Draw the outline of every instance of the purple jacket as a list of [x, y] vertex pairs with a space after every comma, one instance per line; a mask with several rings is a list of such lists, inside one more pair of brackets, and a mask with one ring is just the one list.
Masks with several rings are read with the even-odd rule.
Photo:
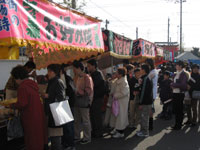
[[[177, 79], [176, 82], [174, 82], [170, 85], [174, 88], [178, 88], [182, 91], [187, 91], [187, 84], [188, 78], [185, 72], [183, 71], [180, 75], [179, 79]], [[175, 79], [176, 74], [174, 77]]]

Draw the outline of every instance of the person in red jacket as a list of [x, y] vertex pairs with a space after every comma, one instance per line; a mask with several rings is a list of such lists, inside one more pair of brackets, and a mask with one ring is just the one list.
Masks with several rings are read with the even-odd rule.
[[25, 146], [27, 150], [43, 150], [44, 148], [45, 141], [44, 120], [44, 112], [42, 104], [40, 100], [39, 91], [39, 89], [37, 83], [31, 79], [28, 78], [28, 73], [24, 67], [22, 66], [16, 66], [11, 72], [11, 74], [19, 85], [19, 87], [17, 91], [17, 97], [18, 101], [11, 107], [18, 109], [21, 115], [22, 125], [24, 130]]

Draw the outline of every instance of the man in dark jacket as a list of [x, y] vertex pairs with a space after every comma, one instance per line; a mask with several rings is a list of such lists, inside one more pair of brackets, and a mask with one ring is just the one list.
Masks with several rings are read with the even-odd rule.
[[93, 100], [90, 111], [91, 118], [92, 130], [92, 136], [95, 137], [102, 137], [103, 131], [103, 120], [102, 111], [101, 109], [103, 105], [105, 92], [105, 82], [102, 73], [98, 70], [97, 69], [97, 64], [96, 60], [92, 59], [87, 62], [87, 67], [90, 74], [92, 78], [94, 85], [94, 93]]
[[144, 63], [141, 67], [141, 74], [142, 76], [140, 80], [139, 81], [140, 86], [139, 99], [139, 107], [141, 120], [140, 122], [141, 128], [139, 132], [137, 132], [137, 136], [144, 137], [148, 137], [149, 135], [149, 113], [152, 107], [153, 99], [152, 83], [148, 77], [148, 75], [150, 71], [149, 66], [145, 64]]

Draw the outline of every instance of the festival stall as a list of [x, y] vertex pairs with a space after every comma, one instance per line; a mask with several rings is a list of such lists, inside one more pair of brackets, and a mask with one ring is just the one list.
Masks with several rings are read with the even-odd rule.
[[103, 32], [104, 48], [105, 52], [100, 55], [97, 59], [98, 59], [98, 65], [100, 69], [104, 69], [113, 66], [113, 65], [122, 64], [124, 58], [125, 59], [131, 59], [132, 55], [132, 49], [133, 41], [130, 39], [116, 33], [112, 31], [108, 30], [104, 30]]
[[32, 57], [37, 66], [37, 70], [45, 67], [52, 63], [59, 63], [57, 64], [72, 62], [79, 59], [94, 56], [104, 51], [103, 41], [101, 29], [100, 24], [101, 21], [91, 17], [85, 15], [76, 11], [67, 9], [53, 3], [51, 3], [45, 0], [14, 0], [10, 1], [1, 1], [1, 9], [0, 44], [1, 48], [0, 53], [0, 59], [17, 59], [19, 55], [19, 47], [26, 46], [27, 48], [27, 53], [29, 57]]
[[[28, 57], [32, 58], [35, 63], [36, 63], [37, 69], [45, 68], [50, 64], [55, 63], [60, 64], [73, 62], [74, 60], [85, 59], [98, 54], [104, 52], [104, 45], [102, 36], [101, 25], [100, 26], [101, 21], [99, 20], [73, 10], [68, 9], [47, 1], [47, 0], [4, 0], [0, 2], [1, 7], [0, 16], [0, 59], [19, 59], [19, 47], [26, 47], [26, 53]], [[7, 118], [10, 114], [14, 113], [10, 109], [6, 109], [5, 106], [16, 102], [17, 98], [14, 101], [10, 100], [5, 100], [0, 103], [0, 124], [2, 124], [1, 120]]]
[[148, 41], [141, 38], [140, 39], [134, 40], [133, 45], [133, 50], [132, 48], [133, 54], [133, 56], [132, 61], [135, 62], [145, 62], [143, 61], [147, 58], [151, 58], [155, 59], [156, 55], [156, 47], [154, 43]]

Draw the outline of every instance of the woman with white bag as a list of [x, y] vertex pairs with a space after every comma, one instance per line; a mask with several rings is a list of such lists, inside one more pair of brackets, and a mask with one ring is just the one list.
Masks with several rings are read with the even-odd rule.
[[64, 85], [62, 81], [59, 77], [60, 71], [60, 65], [54, 64], [52, 64], [47, 67], [48, 71], [48, 76], [49, 80], [46, 94], [42, 95], [45, 99], [45, 112], [48, 118], [48, 134], [50, 138], [51, 142], [51, 150], [60, 150], [62, 149], [61, 142], [61, 137], [63, 134], [63, 128], [60, 126], [56, 126], [52, 113], [50, 109], [50, 104], [57, 102], [64, 101], [65, 99], [65, 92]]

